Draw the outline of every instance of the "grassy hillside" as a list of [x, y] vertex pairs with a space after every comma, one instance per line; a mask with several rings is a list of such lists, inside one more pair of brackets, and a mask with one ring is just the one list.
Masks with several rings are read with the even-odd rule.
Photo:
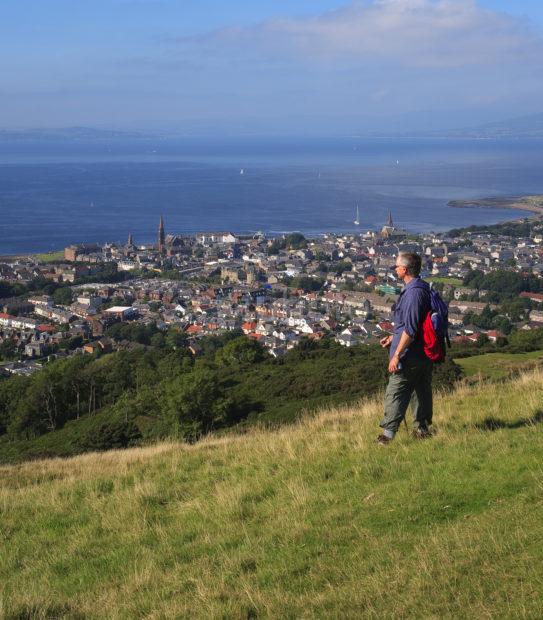
[[0, 468], [0, 618], [256, 618], [339, 617], [540, 618], [543, 614], [543, 471], [542, 466], [543, 374], [535, 372], [500, 385], [477, 384], [436, 399], [436, 437], [422, 442], [411, 439], [404, 428], [392, 446], [375, 445], [380, 402], [363, 402], [355, 407], [331, 410], [276, 431], [253, 431], [241, 436], [207, 440], [192, 446], [169, 443], [146, 448], [90, 454], [70, 459], [32, 462]]
[[539, 350], [522, 353], [504, 353], [500, 352], [484, 354], [471, 357], [455, 359], [455, 361], [461, 368], [465, 377], [470, 377], [479, 376], [484, 379], [499, 380], [509, 377], [513, 373], [531, 369], [541, 365], [543, 361], [543, 351]]

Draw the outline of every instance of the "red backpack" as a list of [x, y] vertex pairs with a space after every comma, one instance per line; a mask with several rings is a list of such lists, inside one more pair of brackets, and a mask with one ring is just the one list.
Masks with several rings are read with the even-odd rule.
[[422, 340], [425, 355], [433, 362], [441, 362], [445, 359], [446, 351], [446, 343], [450, 344], [448, 333], [448, 310], [447, 306], [436, 290], [430, 288], [431, 303], [431, 307], [422, 324]]

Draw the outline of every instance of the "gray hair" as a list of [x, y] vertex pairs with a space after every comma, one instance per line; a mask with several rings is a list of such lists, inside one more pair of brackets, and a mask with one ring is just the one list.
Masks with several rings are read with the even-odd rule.
[[405, 267], [408, 275], [416, 277], [420, 274], [422, 262], [421, 256], [415, 253], [409, 252], [400, 252], [398, 256], [398, 263]]

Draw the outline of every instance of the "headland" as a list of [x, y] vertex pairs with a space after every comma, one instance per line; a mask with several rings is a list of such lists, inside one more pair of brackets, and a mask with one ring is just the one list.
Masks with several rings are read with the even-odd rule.
[[449, 201], [447, 205], [454, 208], [471, 208], [510, 209], [516, 209], [531, 212], [538, 216], [543, 216], [543, 195], [524, 195], [526, 196], [497, 197], [493, 197], [473, 199], [453, 200]]

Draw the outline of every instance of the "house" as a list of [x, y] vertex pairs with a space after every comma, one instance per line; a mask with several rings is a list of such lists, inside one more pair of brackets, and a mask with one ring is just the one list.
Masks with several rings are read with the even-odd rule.
[[335, 339], [339, 344], [343, 346], [348, 347], [356, 346], [359, 342], [358, 338], [357, 338], [347, 330], [338, 335]]
[[25, 345], [24, 351], [24, 355], [28, 357], [43, 357], [47, 349], [47, 343], [40, 341], [35, 341], [29, 343]]
[[114, 306], [104, 311], [105, 316], [114, 317], [122, 321], [134, 317], [137, 313], [136, 309], [131, 306]]
[[202, 333], [203, 331], [203, 326], [198, 324], [193, 324], [189, 326], [185, 329], [185, 333], [189, 335], [197, 335]]
[[498, 338], [502, 338], [505, 336], [500, 331], [496, 330], [490, 330], [486, 332], [486, 334], [490, 341], [495, 343]]
[[537, 310], [534, 310], [530, 311], [529, 316], [530, 322], [532, 322], [543, 323], [543, 311]]
[[378, 323], [377, 324], [377, 328], [381, 331], [387, 333], [392, 333], [394, 329], [394, 324], [388, 321], [382, 321]]
[[521, 292], [519, 296], [522, 298], [526, 298], [537, 303], [543, 303], [543, 294], [539, 293], [525, 292]]
[[102, 350], [98, 342], [91, 342], [83, 345], [83, 350], [85, 353], [92, 354], [96, 352], [96, 351], [100, 351]]
[[246, 334], [248, 334], [255, 331], [257, 327], [257, 323], [255, 322], [244, 322], [241, 327], [242, 331]]

